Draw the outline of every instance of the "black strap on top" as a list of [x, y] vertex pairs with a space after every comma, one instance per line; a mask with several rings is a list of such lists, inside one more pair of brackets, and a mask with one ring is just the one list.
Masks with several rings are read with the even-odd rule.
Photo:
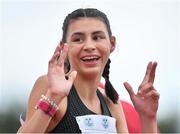
[[112, 116], [107, 105], [105, 100], [101, 92], [97, 89], [97, 94], [99, 98], [101, 105], [102, 113], [103, 115]]
[[[105, 100], [104, 97], [101, 92], [97, 89], [96, 92], [98, 97], [100, 101], [101, 108], [102, 112], [102, 116], [103, 115], [111, 116], [112, 118], [112, 116], [107, 105]], [[79, 96], [74, 86], [75, 85], [73, 85], [71, 90], [75, 97], [73, 98], [76, 98], [76, 102], [77, 100], [80, 107], [81, 105], [81, 108], [85, 109], [83, 110], [87, 110], [91, 113], [88, 114], [92, 113], [93, 114], [97, 114], [95, 113], [86, 107], [86, 106], [82, 101]]]

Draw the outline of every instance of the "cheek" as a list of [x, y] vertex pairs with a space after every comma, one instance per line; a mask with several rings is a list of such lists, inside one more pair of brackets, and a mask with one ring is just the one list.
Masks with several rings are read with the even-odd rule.
[[72, 56], [73, 58], [72, 53], [70, 48], [68, 51], [68, 59], [71, 66], [72, 66], [72, 60], [73, 62]]
[[98, 47], [99, 51], [101, 52], [103, 56], [108, 57], [109, 57], [110, 53], [110, 45], [106, 43], [107, 44], [99, 44]]
[[73, 47], [69, 47], [68, 54], [68, 58], [71, 66], [73, 66], [74, 62], [77, 60], [74, 59], [77, 59], [79, 52], [77, 48]]

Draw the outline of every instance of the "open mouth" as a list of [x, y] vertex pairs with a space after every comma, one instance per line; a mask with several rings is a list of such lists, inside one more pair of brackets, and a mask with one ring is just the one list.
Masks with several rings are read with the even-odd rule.
[[91, 62], [99, 60], [101, 58], [98, 56], [88, 56], [81, 58], [82, 61], [87, 62]]

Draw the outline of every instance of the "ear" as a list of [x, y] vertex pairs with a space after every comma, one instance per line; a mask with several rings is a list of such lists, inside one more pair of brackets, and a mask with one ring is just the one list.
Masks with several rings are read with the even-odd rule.
[[110, 41], [111, 45], [110, 52], [112, 53], [114, 50], [116, 46], [116, 40], [115, 36], [111, 36]]

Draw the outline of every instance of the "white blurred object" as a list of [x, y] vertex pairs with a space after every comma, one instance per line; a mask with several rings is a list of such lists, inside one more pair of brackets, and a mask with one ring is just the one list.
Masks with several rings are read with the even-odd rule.
[[22, 114], [20, 114], [20, 117], [19, 120], [22, 127], [24, 123], [24, 120], [22, 118]]
[[117, 133], [116, 126], [116, 119], [108, 116], [102, 115], [85, 115], [83, 116], [78, 116], [77, 115], [76, 120], [80, 129], [82, 133]]

